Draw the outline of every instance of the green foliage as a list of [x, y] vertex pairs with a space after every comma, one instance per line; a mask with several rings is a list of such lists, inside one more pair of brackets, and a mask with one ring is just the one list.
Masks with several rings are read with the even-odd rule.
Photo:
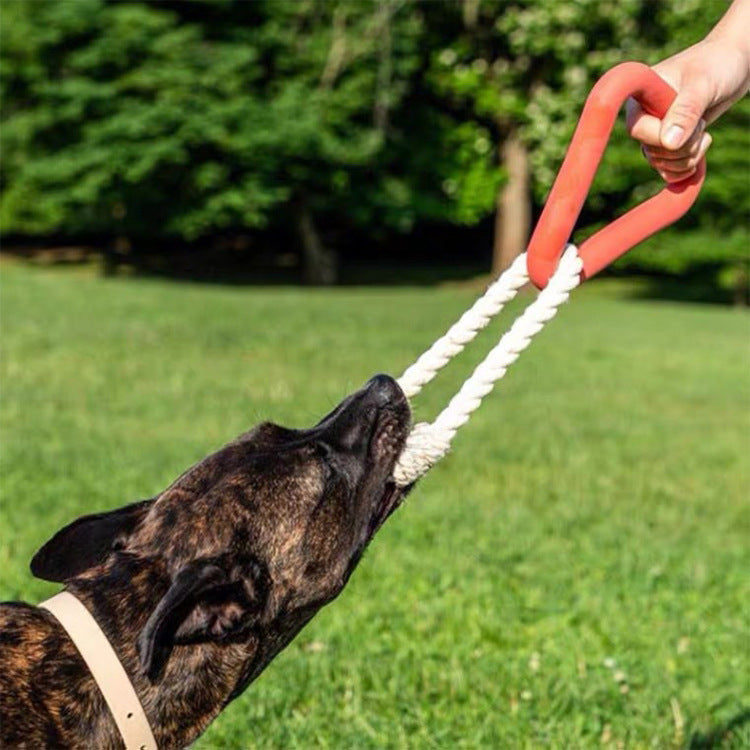
[[[501, 136], [509, 130], [520, 130], [531, 152], [535, 195], [542, 200], [551, 185], [590, 86], [606, 69], [623, 60], [624, 48], [634, 57], [642, 57], [648, 45], [648, 27], [638, 19], [643, 10], [643, 2], [605, 3], [594, 0], [546, 3], [532, 2], [510, 3], [503, 0], [478, 3], [477, 19], [455, 34], [449, 44], [433, 54], [429, 75], [438, 92], [463, 103], [474, 117], [487, 119], [494, 123]], [[461, 29], [461, 19], [456, 11], [454, 22], [456, 28]]]
[[[453, 4], [453, 26], [459, 30], [446, 45], [432, 54], [428, 76], [437, 93], [463, 105], [470, 116], [481, 122], [492, 121], [500, 133], [519, 129], [530, 152], [532, 187], [537, 201], [542, 204], [554, 180], [588, 92], [596, 79], [611, 67], [630, 58], [652, 63], [699, 40], [721, 16], [723, 5], [692, 0], [665, 0], [657, 4], [643, 0], [613, 3], [590, 0], [571, 2], [512, 2], [487, 0], [476, 4], [477, 18], [461, 30], [460, 6]], [[725, 231], [744, 228], [732, 244], [716, 245], [702, 253], [703, 241], [684, 242], [693, 249], [681, 261], [667, 253], [638, 252], [629, 257], [628, 266], [673, 273], [704, 265], [736, 264], [739, 253], [746, 261], [750, 251], [746, 241], [750, 202], [750, 127], [750, 100], [738, 103], [713, 129], [716, 141], [709, 155], [709, 176], [700, 201], [685, 225], [718, 228]], [[587, 220], [605, 222], [662, 188], [661, 181], [647, 165], [622, 126], [615, 131], [587, 202]], [[491, 211], [492, 203], [487, 198], [483, 210]]]
[[649, 239], [621, 258], [616, 266], [622, 269], [636, 269], [666, 272], [675, 275], [680, 275], [702, 266], [717, 269], [730, 265], [736, 266], [748, 262], [748, 251], [750, 236], [746, 228], [738, 228], [724, 235], [703, 231], [682, 232], [674, 230], [667, 230]]
[[[196, 8], [178, 4], [168, 10], [148, 4], [92, 2], [15, 4], [5, 23], [11, 28], [3, 45], [4, 77], [3, 151], [12, 155], [3, 165], [2, 231], [28, 234], [114, 232], [138, 236], [163, 234], [193, 239], [224, 229], [261, 227], [295, 195], [310, 194], [320, 210], [342, 213], [351, 201], [350, 185], [359, 170], [370, 169], [383, 149], [383, 128], [366, 114], [379, 104], [386, 110], [396, 105], [404, 90], [397, 78], [413, 68], [418, 24], [411, 16], [392, 22], [390, 5], [331, 5], [319, 2], [227, 4], [216, 22], [209, 3], [202, 7], [206, 18], [190, 19]], [[379, 81], [380, 34], [386, 21], [397, 26], [398, 42], [389, 49], [388, 81]], [[41, 27], [34, 49], [26, 49], [22, 41]], [[388, 203], [388, 182], [381, 184], [374, 180]]]
[[[582, 286], [457, 436], [455, 450], [422, 480], [374, 541], [341, 597], [324, 609], [249, 689], [217, 718], [197, 749], [302, 748], [464, 748], [747, 748], [750, 744], [747, 635], [750, 610], [747, 488], [750, 477], [749, 429], [748, 318], [732, 310], [609, 297], [607, 283]], [[31, 577], [27, 564], [40, 543], [73, 518], [153, 495], [192, 463], [262, 419], [305, 427], [376, 371], [400, 372], [469, 305], [475, 293], [456, 288], [341, 289], [328, 294], [293, 288], [246, 289], [98, 278], [88, 273], [32, 270], [5, 262], [2, 273], [0, 356], [0, 597], [41, 601], [57, 587]], [[432, 418], [525, 302], [520, 302], [415, 400], [419, 419]]]
[[[743, 227], [747, 233], [750, 228], [750, 99], [746, 96], [710, 128], [715, 140], [707, 155], [707, 177], [693, 221], [702, 226], [719, 228], [727, 233]], [[746, 255], [750, 255], [750, 243], [745, 246]]]
[[[351, 3], [344, 0], [145, 2], [39, 0], [3, 3], [0, 30], [0, 96], [1, 100], [0, 231], [5, 234], [202, 239], [216, 234], [287, 225], [302, 202], [322, 227], [343, 236], [354, 226], [382, 239], [390, 232], [409, 232], [420, 220], [474, 226], [491, 216], [506, 173], [499, 161], [500, 145], [511, 131], [520, 134], [530, 154], [533, 196], [539, 209], [554, 178], [590, 86], [603, 71], [627, 58], [653, 62], [703, 37], [725, 6], [700, 0], [555, 0], [471, 0], [431, 3], [402, 0]], [[750, 101], [744, 100], [715, 125], [704, 196], [683, 225], [730, 231], [748, 224], [749, 206]], [[603, 222], [660, 186], [624, 129], [618, 127], [592, 191], [583, 221]]]

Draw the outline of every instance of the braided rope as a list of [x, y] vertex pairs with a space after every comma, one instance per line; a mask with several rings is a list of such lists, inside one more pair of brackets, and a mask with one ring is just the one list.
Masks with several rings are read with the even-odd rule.
[[[558, 308], [568, 299], [571, 291], [579, 285], [582, 264], [575, 247], [569, 243], [560, 261], [558, 268], [545, 287], [478, 366], [433, 423], [419, 423], [414, 426], [394, 470], [394, 481], [399, 486], [407, 486], [424, 474], [447, 453], [458, 428], [465, 424], [481, 402], [533, 338], [556, 313]], [[476, 336], [528, 280], [525, 252], [517, 258], [511, 266], [464, 315], [411, 366], [404, 373], [398, 382], [408, 397], [413, 396]]]
[[511, 265], [461, 317], [454, 325], [425, 352], [403, 373], [398, 382], [408, 399], [419, 393], [424, 385], [433, 379], [439, 370], [464, 349], [465, 345], [474, 339], [480, 330], [484, 329], [491, 321], [528, 281], [526, 253], [517, 257]]

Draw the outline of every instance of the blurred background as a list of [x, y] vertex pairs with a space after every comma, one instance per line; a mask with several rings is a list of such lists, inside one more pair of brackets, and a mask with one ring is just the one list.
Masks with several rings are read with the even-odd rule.
[[[523, 249], [558, 167], [590, 86], [609, 67], [629, 59], [652, 63], [700, 39], [727, 8], [723, 0], [553, 0], [448, 0], [444, 2], [299, 0], [295, 2], [213, 0], [132, 2], [97, 0], [3, 2], [1, 35], [0, 226], [4, 251], [53, 262], [101, 260], [105, 273], [134, 271], [180, 277], [313, 283], [432, 281], [503, 269]], [[620, 261], [615, 270], [648, 274], [663, 281], [682, 277], [676, 288], [702, 298], [747, 303], [750, 200], [750, 102], [746, 97], [714, 126], [708, 180], [696, 207], [678, 226]], [[659, 188], [659, 180], [621, 126], [615, 135], [583, 215], [577, 239]]]
[[[208, 1], [1, 0], [0, 22], [0, 600], [42, 601], [57, 588], [30, 575], [28, 561], [45, 540], [77, 517], [157, 495], [188, 467], [262, 419], [306, 428], [378, 370], [398, 375], [471, 305], [489, 278], [524, 249], [592, 84], [606, 69], [626, 60], [655, 61], [700, 39], [728, 6], [716, 0]], [[672, 229], [661, 232], [579, 289], [455, 438], [454, 451], [429, 472], [380, 532], [338, 601], [322, 610], [258, 680], [215, 721], [196, 748], [342, 749], [531, 748], [750, 748], [750, 546], [750, 317], [746, 311], [750, 232], [750, 102], [746, 96], [713, 126], [707, 181], [695, 207]], [[578, 225], [577, 240], [662, 186], [620, 123]], [[529, 300], [525, 291], [412, 403], [417, 421], [433, 419]]]

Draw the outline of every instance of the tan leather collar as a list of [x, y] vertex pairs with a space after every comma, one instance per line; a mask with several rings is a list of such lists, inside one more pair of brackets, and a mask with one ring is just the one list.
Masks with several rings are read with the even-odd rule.
[[54, 615], [66, 631], [88, 667], [104, 698], [125, 744], [126, 750], [158, 750], [150, 725], [131, 682], [110, 643], [89, 611], [75, 596], [68, 592], [62, 592], [38, 605]]

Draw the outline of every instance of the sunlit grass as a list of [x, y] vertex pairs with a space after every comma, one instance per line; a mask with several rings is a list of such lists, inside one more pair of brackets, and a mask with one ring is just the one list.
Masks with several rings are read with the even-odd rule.
[[[750, 344], [748, 315], [728, 309], [618, 299], [618, 285], [584, 286], [520, 360], [456, 440], [454, 452], [421, 483], [375, 541], [348, 587], [211, 727], [198, 748], [291, 748], [744, 747], [750, 744], [749, 636]], [[474, 292], [456, 288], [381, 288], [330, 290], [201, 287], [140, 280], [104, 280], [86, 273], [32, 270], [7, 264], [2, 269], [2, 361], [0, 597], [38, 600], [56, 590], [28, 573], [29, 557], [56, 529], [80, 514], [114, 507], [156, 493], [187, 466], [262, 418], [294, 426], [306, 426], [378, 370], [399, 374], [471, 301]], [[499, 323], [417, 400], [418, 418], [435, 415], [502, 327]]]

